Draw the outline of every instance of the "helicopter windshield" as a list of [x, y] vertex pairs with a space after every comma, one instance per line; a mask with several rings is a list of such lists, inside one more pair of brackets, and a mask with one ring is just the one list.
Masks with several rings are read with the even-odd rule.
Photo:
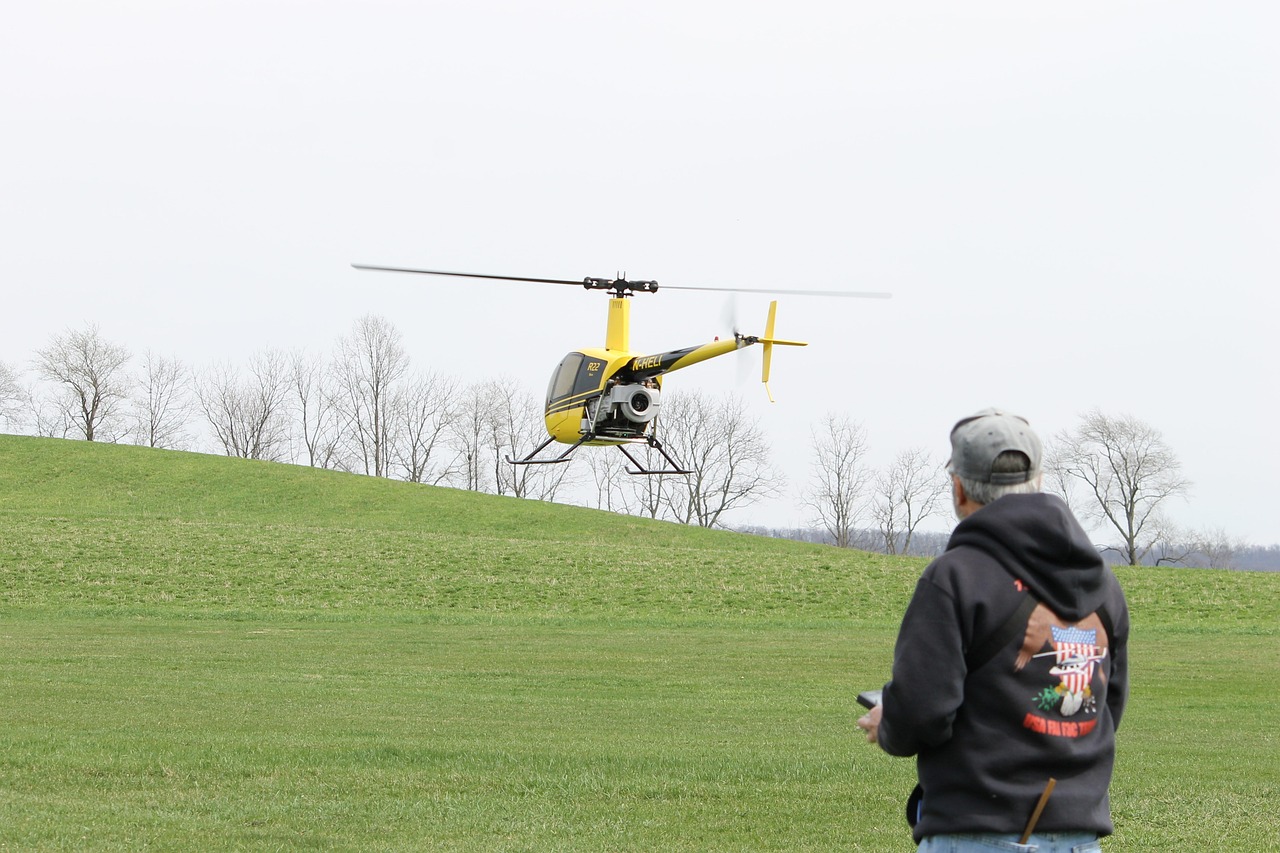
[[554, 373], [548, 388], [547, 405], [548, 412], [584, 405], [587, 399], [600, 393], [606, 377], [607, 360], [580, 352], [573, 352], [564, 357]]
[[548, 389], [547, 398], [548, 402], [564, 397], [571, 393], [576, 378], [585, 356], [581, 353], [574, 352], [566, 355], [553, 374]]

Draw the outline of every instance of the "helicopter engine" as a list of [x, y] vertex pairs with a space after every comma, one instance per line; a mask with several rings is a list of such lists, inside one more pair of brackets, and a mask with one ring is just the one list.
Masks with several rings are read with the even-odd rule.
[[597, 434], [630, 438], [642, 435], [651, 421], [657, 416], [660, 407], [661, 391], [655, 386], [638, 383], [617, 383], [607, 390], [588, 411], [590, 417], [584, 420], [584, 432], [592, 432]]
[[609, 396], [610, 404], [628, 421], [638, 424], [644, 424], [656, 417], [660, 404], [660, 393], [657, 388], [635, 383], [615, 385]]

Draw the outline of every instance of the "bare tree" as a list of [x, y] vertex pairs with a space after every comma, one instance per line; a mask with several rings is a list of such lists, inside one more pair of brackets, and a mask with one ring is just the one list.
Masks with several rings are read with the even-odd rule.
[[694, 523], [704, 527], [717, 527], [724, 512], [779, 494], [785, 482], [783, 474], [771, 465], [769, 447], [757, 422], [747, 418], [742, 400], [735, 395], [729, 395], [716, 402], [696, 391], [664, 395], [660, 419], [661, 441], [690, 472], [663, 496], [672, 518], [687, 524]]
[[801, 495], [803, 505], [812, 511], [813, 517], [830, 535], [838, 547], [852, 547], [856, 535], [858, 522], [865, 508], [865, 496], [874, 474], [864, 463], [867, 450], [866, 432], [861, 424], [851, 421], [848, 416], [828, 412], [819, 426], [812, 430], [813, 450], [810, 480]]
[[512, 464], [507, 459], [521, 459], [545, 440], [546, 434], [541, 408], [527, 391], [518, 390], [513, 382], [504, 378], [489, 383], [486, 395], [488, 417], [486, 430], [488, 456], [492, 464], [497, 493], [542, 500], [553, 501], [560, 488], [569, 481], [572, 471], [570, 463], [522, 465]]
[[130, 383], [125, 367], [130, 358], [129, 350], [103, 339], [96, 325], [92, 325], [83, 330], [70, 330], [54, 337], [48, 346], [38, 351], [34, 364], [37, 375], [61, 387], [55, 403], [63, 415], [69, 433], [75, 433], [90, 441], [98, 440], [115, 441], [125, 431], [119, 411], [128, 400]]
[[23, 402], [26, 413], [25, 424], [36, 436], [52, 438], [69, 438], [73, 433], [73, 426], [69, 418], [69, 412], [61, 405], [62, 397], [56, 402], [41, 394], [33, 387], [28, 386], [23, 391]]
[[939, 510], [948, 491], [948, 483], [942, 475], [939, 463], [921, 448], [911, 448], [898, 454], [891, 465], [877, 477], [874, 489], [875, 497], [872, 510], [883, 544], [884, 551], [889, 554], [909, 554], [914, 534], [919, 524]]
[[23, 390], [18, 382], [17, 375], [7, 364], [0, 362], [0, 422], [11, 426], [19, 421], [24, 397]]
[[1165, 539], [1158, 510], [1169, 498], [1185, 495], [1191, 483], [1181, 476], [1181, 463], [1153, 427], [1130, 416], [1110, 417], [1095, 409], [1082, 416], [1082, 421], [1075, 429], [1061, 432], [1051, 447], [1047, 463], [1055, 483], [1063, 485], [1065, 497], [1071, 500], [1071, 486], [1081, 485], [1087, 495], [1082, 513], [1096, 522], [1112, 525], [1123, 541], [1121, 551], [1129, 565], [1139, 565], [1154, 545]]
[[334, 364], [335, 400], [342, 419], [342, 433], [352, 454], [358, 461], [364, 473], [382, 477], [390, 476], [393, 447], [391, 408], [401, 379], [408, 368], [408, 359], [401, 342], [400, 333], [384, 318], [368, 314], [356, 321], [351, 337], [339, 339]]
[[1198, 540], [1195, 535], [1173, 522], [1162, 513], [1156, 512], [1148, 521], [1147, 528], [1151, 536], [1151, 546], [1148, 552], [1148, 558], [1156, 565], [1188, 565], [1188, 560], [1196, 551]]
[[278, 351], [268, 350], [255, 355], [251, 361], [248, 378], [242, 378], [239, 370], [224, 364], [214, 368], [196, 381], [197, 395], [202, 409], [226, 455], [246, 458], [279, 461], [285, 454], [288, 436], [287, 402], [289, 390], [289, 373], [285, 357]]
[[133, 437], [136, 443], [155, 448], [182, 449], [187, 443], [186, 427], [193, 413], [194, 405], [189, 392], [191, 376], [186, 366], [176, 358], [167, 358], [148, 350], [144, 356], [142, 373], [137, 386], [138, 396], [135, 400]]
[[409, 379], [400, 390], [392, 408], [394, 441], [392, 451], [393, 457], [403, 477], [410, 482], [437, 484], [454, 473], [447, 455], [449, 431], [456, 416], [457, 384], [455, 380], [443, 378], [432, 371]]
[[448, 479], [459, 487], [474, 491], [488, 491], [491, 471], [486, 440], [489, 431], [492, 383], [478, 382], [467, 386], [458, 397], [457, 411], [449, 427], [449, 442], [455, 455], [455, 463], [451, 468], [452, 473]]
[[[618, 470], [627, 477], [622, 487], [630, 499], [623, 499], [628, 511], [643, 517], [655, 519], [669, 513], [673, 501], [679, 501], [686, 492], [685, 475], [662, 473], [643, 475], [632, 475], [625, 472], [629, 465], [621, 464]], [[648, 470], [665, 470], [667, 462], [657, 453], [645, 448], [631, 450], [632, 454], [637, 454]], [[606, 455], [615, 456], [625, 464], [625, 457], [615, 451], [606, 451]], [[671, 399], [665, 396], [664, 405]]]
[[625, 457], [612, 448], [600, 448], [587, 451], [585, 457], [586, 464], [595, 486], [596, 496], [595, 508], [609, 511], [628, 512], [627, 491], [625, 487], [631, 478], [625, 471], [626, 463]]
[[321, 358], [310, 356], [300, 351], [292, 355], [290, 374], [294, 410], [294, 422], [306, 452], [307, 463], [310, 467], [331, 468], [338, 466], [340, 437], [327, 368]]
[[1194, 553], [1202, 558], [1203, 565], [1207, 568], [1237, 569], [1237, 556], [1249, 548], [1248, 543], [1242, 538], [1230, 535], [1222, 528], [1204, 529], [1193, 534], [1192, 539]]

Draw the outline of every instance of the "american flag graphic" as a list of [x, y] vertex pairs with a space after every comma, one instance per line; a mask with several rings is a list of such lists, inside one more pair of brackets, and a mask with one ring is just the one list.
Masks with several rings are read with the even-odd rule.
[[1090, 686], [1097, 661], [1102, 658], [1097, 644], [1097, 631], [1093, 629], [1086, 630], [1078, 627], [1064, 627], [1052, 626], [1052, 643], [1055, 650], [1056, 664], [1053, 673], [1059, 675], [1066, 690], [1072, 693], [1080, 693]]

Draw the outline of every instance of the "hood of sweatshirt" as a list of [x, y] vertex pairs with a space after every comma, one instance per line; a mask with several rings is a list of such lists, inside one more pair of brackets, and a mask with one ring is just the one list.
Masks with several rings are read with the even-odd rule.
[[1081, 619], [1098, 608], [1106, 598], [1108, 571], [1099, 553], [1064, 501], [1056, 496], [1041, 493], [1026, 495], [1007, 495], [981, 508], [959, 523], [949, 540], [948, 549], [974, 547], [992, 556], [1012, 575], [1025, 583], [1039, 599], [1061, 617], [1071, 620]]

